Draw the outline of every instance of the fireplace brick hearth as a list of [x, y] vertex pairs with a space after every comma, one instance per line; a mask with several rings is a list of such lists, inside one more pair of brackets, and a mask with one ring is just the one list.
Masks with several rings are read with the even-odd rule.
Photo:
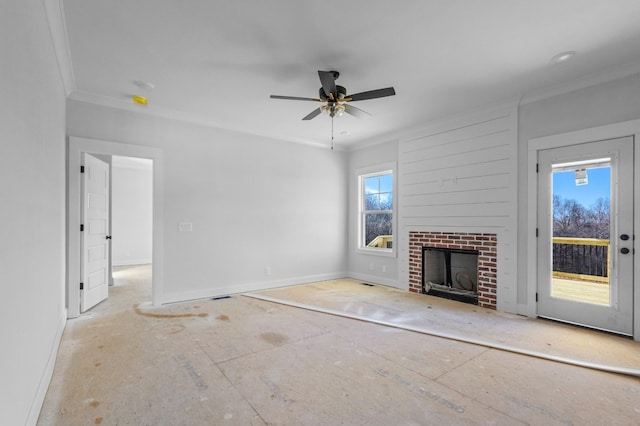
[[422, 293], [422, 247], [444, 248], [464, 250], [474, 250], [478, 252], [478, 281], [477, 285], [478, 295], [478, 305], [487, 308], [496, 309], [497, 267], [497, 235], [488, 233], [431, 232], [411, 231], [409, 235], [409, 291], [418, 293]]

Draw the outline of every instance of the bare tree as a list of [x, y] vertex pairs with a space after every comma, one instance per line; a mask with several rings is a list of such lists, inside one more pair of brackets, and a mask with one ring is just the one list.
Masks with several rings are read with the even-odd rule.
[[[609, 239], [609, 225], [610, 205], [608, 198], [599, 198], [590, 208], [586, 208], [575, 200], [567, 199], [554, 195], [553, 200], [553, 237], [565, 237]], [[564, 244], [554, 244], [553, 263], [554, 270], [581, 274], [606, 276], [607, 270], [606, 260], [608, 247], [604, 246]]]
[[600, 239], [609, 239], [610, 233], [610, 203], [608, 198], [599, 198], [591, 207], [588, 212], [589, 216], [589, 221], [592, 225], [593, 229], [593, 237]]
[[557, 237], [587, 237], [588, 230], [591, 226], [587, 209], [575, 200], [569, 199], [564, 199], [560, 196], [554, 195], [553, 200], [553, 235]]

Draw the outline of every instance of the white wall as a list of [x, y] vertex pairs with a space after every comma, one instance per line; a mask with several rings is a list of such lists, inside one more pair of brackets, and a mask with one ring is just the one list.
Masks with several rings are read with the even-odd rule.
[[112, 226], [111, 230], [112, 240], [112, 266], [119, 266], [152, 263], [152, 224], [153, 180], [152, 161], [145, 159], [134, 159], [126, 157], [114, 156], [111, 169], [112, 193]]
[[[348, 264], [349, 276], [353, 278], [391, 286], [402, 288], [401, 284], [398, 280], [398, 261], [397, 256], [391, 257], [365, 253], [357, 251], [358, 245], [358, 187], [357, 182], [358, 170], [398, 161], [398, 140], [393, 140], [388, 142], [354, 150], [349, 153], [348, 172], [349, 204], [348, 226], [349, 230], [348, 245]], [[397, 200], [396, 193], [393, 200]], [[396, 181], [398, 176], [393, 176]]]
[[0, 342], [0, 423], [10, 425], [35, 424], [53, 369], [57, 348], [66, 317], [64, 280], [65, 218], [65, 92], [54, 51], [43, 4], [40, 0], [3, 2], [0, 18], [0, 51], [2, 55], [0, 70], [0, 216], [2, 220], [0, 227]]
[[521, 105], [519, 109], [518, 142], [518, 191], [519, 195], [518, 214], [518, 303], [521, 313], [526, 313], [528, 300], [527, 277], [527, 263], [535, 260], [527, 250], [528, 241], [527, 230], [527, 200], [528, 196], [527, 155], [528, 140], [535, 138], [631, 120], [640, 118], [640, 73], [624, 78], [600, 84], [542, 100]]
[[[346, 153], [326, 148], [307, 146], [228, 131], [70, 100], [67, 104], [68, 135], [155, 147], [163, 150], [164, 166], [164, 286], [160, 301], [167, 302], [346, 276], [347, 266], [346, 256], [347, 220]], [[193, 232], [179, 232], [179, 223], [192, 223]], [[265, 267], [270, 267], [271, 275], [265, 275]]]

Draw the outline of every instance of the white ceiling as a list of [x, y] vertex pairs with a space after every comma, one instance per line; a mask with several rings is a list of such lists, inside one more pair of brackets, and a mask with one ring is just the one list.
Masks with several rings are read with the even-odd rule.
[[[494, 103], [532, 96], [557, 86], [622, 69], [636, 69], [640, 61], [640, 1], [636, 0], [328, 0], [188, 0], [62, 0], [75, 83], [71, 97], [133, 109], [132, 94], [147, 96], [150, 105], [135, 108], [158, 114], [280, 139], [329, 144], [331, 136], [331, 119], [324, 114], [309, 122], [300, 119], [317, 107], [316, 103], [269, 99], [270, 94], [317, 97], [320, 84], [316, 70], [337, 70], [342, 74], [337, 82], [352, 93], [393, 86], [397, 96], [352, 103], [374, 116], [364, 121], [347, 115], [334, 119], [336, 146], [346, 146], [380, 140], [429, 121]], [[576, 51], [578, 55], [564, 64], [550, 64], [551, 57], [562, 51]], [[154, 90], [142, 90], [132, 83], [138, 79], [155, 84]]]

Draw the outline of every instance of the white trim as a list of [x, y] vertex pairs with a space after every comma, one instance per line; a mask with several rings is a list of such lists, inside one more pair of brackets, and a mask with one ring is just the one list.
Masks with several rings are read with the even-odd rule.
[[[356, 239], [355, 252], [358, 254], [391, 257], [397, 257], [398, 250], [397, 249], [398, 221], [397, 216], [398, 212], [397, 205], [398, 180], [397, 165], [395, 161], [382, 164], [360, 168], [355, 171], [357, 194]], [[392, 211], [392, 232], [393, 240], [392, 249], [377, 249], [361, 247], [362, 237], [362, 212], [363, 190], [363, 177], [387, 174], [389, 171], [392, 175], [393, 180], [392, 199], [393, 206]]]
[[[357, 254], [364, 255], [387, 257], [396, 258], [396, 252], [393, 248], [391, 249], [380, 248], [364, 247], [356, 247], [355, 250]], [[360, 226], [361, 215], [359, 214], [358, 222], [358, 226]], [[396, 238], [396, 234], [394, 231], [393, 237]], [[360, 235], [358, 238], [358, 244], [360, 241]], [[395, 241], [392, 246], [395, 247]], [[358, 231], [361, 232], [361, 229]], [[395, 218], [391, 220], [395, 220]]]
[[54, 51], [56, 58], [61, 79], [67, 96], [69, 96], [76, 88], [70, 49], [68, 42], [68, 36], [62, 0], [43, 0], [44, 7]]
[[222, 287], [210, 288], [181, 292], [170, 293], [163, 296], [162, 304], [182, 302], [192, 300], [202, 299], [258, 291], [268, 290], [283, 287], [345, 278], [347, 275], [346, 271], [333, 273], [303, 276], [279, 280], [264, 282], [252, 282], [241, 284], [236, 284]]
[[[527, 164], [528, 190], [527, 219], [527, 303], [518, 305], [519, 309], [525, 309], [520, 313], [533, 317], [537, 316], [537, 306], [535, 300], [535, 295], [537, 288], [537, 239], [535, 234], [537, 226], [537, 201], [538, 195], [536, 165], [537, 165], [538, 151], [555, 148], [629, 136], [634, 136], [634, 234], [640, 230], [640, 173], [636, 173], [640, 166], [639, 140], [640, 142], [640, 119], [638, 119], [543, 137], [528, 140]], [[634, 319], [633, 330], [633, 339], [640, 342], [640, 281], [637, 277], [640, 270], [640, 252], [634, 257], [634, 269], [633, 288], [634, 300], [633, 315]]]
[[403, 287], [399, 281], [394, 279], [389, 279], [374, 275], [365, 274], [357, 272], [350, 272], [347, 277], [354, 280], [365, 281], [369, 283], [377, 284], [395, 288], [408, 291], [408, 286], [407, 288]]
[[36, 425], [53, 375], [59, 348], [64, 330], [66, 325], [67, 317], [67, 311], [64, 309], [61, 316], [58, 320], [58, 326], [45, 368], [40, 380], [37, 390], [28, 413], [27, 421], [24, 423], [27, 425]]
[[153, 160], [153, 223], [152, 282], [152, 299], [154, 305], [158, 305], [163, 298], [164, 268], [164, 241], [163, 237], [164, 223], [164, 174], [163, 153], [161, 149], [70, 136], [68, 143], [67, 174], [67, 235], [67, 306], [68, 318], [77, 318], [80, 314], [80, 295], [79, 291], [80, 273], [80, 232], [79, 228], [80, 220], [80, 174], [81, 156], [83, 152], [98, 154], [145, 158]]

